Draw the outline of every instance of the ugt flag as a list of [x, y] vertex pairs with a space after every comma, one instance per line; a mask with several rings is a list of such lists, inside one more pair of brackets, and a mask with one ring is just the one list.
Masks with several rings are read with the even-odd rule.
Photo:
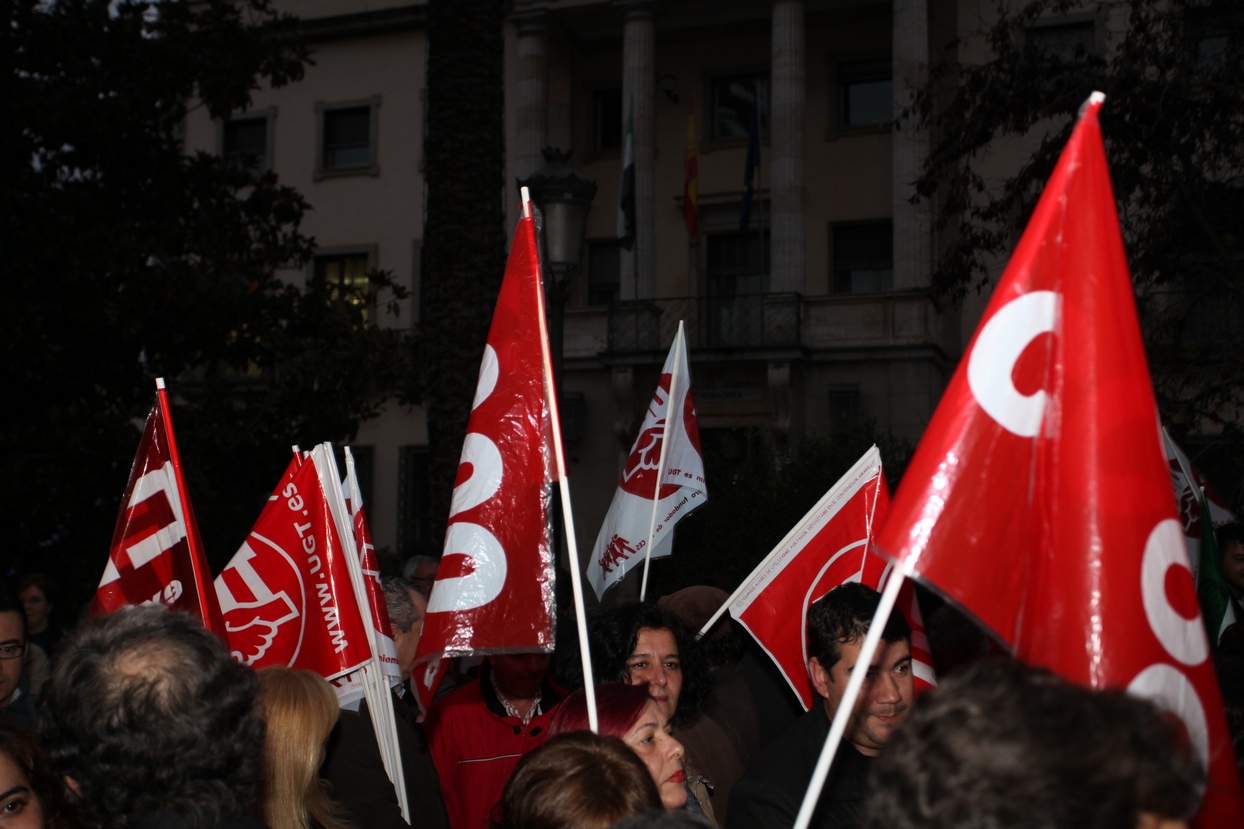
[[1098, 120], [1103, 95], [1091, 96], [919, 446], [875, 543], [908, 573], [933, 585], [978, 618], [1023, 659], [1085, 686], [1121, 688], [1154, 700], [1183, 719], [1193, 748], [1209, 772], [1197, 825], [1207, 827], [1244, 826], [1244, 803], [1172, 490]]
[[109, 554], [109, 558], [90, 609], [90, 615], [111, 613], [123, 605], [159, 604], [196, 615], [208, 630], [225, 635], [196, 523], [181, 471], [163, 378], [157, 380], [157, 400], [148, 417], [129, 476]]
[[554, 456], [551, 369], [548, 356], [543, 297], [533, 218], [527, 214], [518, 224], [488, 337], [453, 494], [443, 551], [414, 662], [411, 685], [424, 711], [436, 692], [445, 657], [475, 653], [552, 650], [554, 566], [550, 545], [549, 502], [551, 486], [561, 466]]
[[621, 475], [618, 488], [600, 530], [586, 572], [598, 599], [634, 566], [643, 561], [650, 547], [653, 558], [671, 554], [674, 527], [683, 517], [706, 501], [707, 492], [682, 322], [667, 357], [660, 380]]
[[[815, 698], [807, 670], [806, 619], [808, 608], [832, 589], [847, 582], [860, 582], [880, 591], [893, 568], [871, 549], [871, 542], [889, 507], [889, 494], [878, 449], [874, 446], [833, 486], [746, 579], [728, 603], [729, 611], [767, 651], [807, 711]], [[918, 689], [925, 690], [936, 685], [922, 621], [912, 585], [907, 584], [900, 595], [897, 605], [912, 629], [912, 667]]]
[[337, 473], [326, 448], [321, 444], [305, 460], [293, 459], [250, 534], [215, 582], [230, 648], [236, 660], [256, 668], [275, 665], [311, 670], [330, 680], [360, 667], [371, 657], [371, 644], [354, 593], [345, 556], [353, 555], [352, 537], [338, 528], [345, 523], [334, 516], [326, 478]]

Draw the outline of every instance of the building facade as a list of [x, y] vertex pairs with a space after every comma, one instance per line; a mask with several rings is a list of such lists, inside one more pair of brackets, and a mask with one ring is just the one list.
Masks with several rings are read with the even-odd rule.
[[[913, 441], [920, 436], [958, 359], [971, 312], [936, 309], [926, 292], [936, 243], [926, 204], [911, 204], [912, 185], [928, 147], [926, 134], [892, 122], [928, 74], [931, 47], [955, 34], [957, 6], [938, 0], [515, 0], [506, 24], [505, 112], [508, 180], [514, 183], [541, 168], [545, 146], [574, 151], [569, 165], [599, 186], [588, 220], [582, 265], [572, 282], [566, 311], [563, 404], [579, 548], [589, 552], [678, 324], [685, 321], [700, 429], [706, 447], [729, 456], [750, 432], [793, 437], [848, 428], [863, 415]], [[304, 19], [315, 62], [301, 83], [256, 93], [253, 108], [221, 123], [196, 110], [186, 122], [186, 147], [256, 158], [311, 201], [303, 229], [318, 241], [310, 272], [289, 278], [358, 279], [372, 266], [389, 270], [413, 291], [398, 317], [378, 316], [380, 325], [416, 326], [424, 204], [422, 165], [427, 44], [424, 6], [391, 0], [307, 0], [285, 4]], [[429, 549], [444, 518], [423, 513], [427, 430], [422, 409], [393, 407], [363, 426], [357, 439], [368, 467], [370, 516], [377, 545], [405, 556]], [[636, 178], [635, 245], [625, 250], [615, 238], [626, 129], [632, 133]], [[685, 161], [693, 116], [699, 213], [694, 235], [684, 220]], [[741, 228], [746, 160], [753, 116], [759, 133], [760, 161], [746, 228]], [[517, 190], [502, 193], [513, 226], [518, 216]]]

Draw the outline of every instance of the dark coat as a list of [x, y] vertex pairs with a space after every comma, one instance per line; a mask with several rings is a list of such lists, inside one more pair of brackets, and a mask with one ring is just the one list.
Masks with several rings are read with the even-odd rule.
[[[777, 738], [734, 787], [729, 806], [728, 829], [788, 829], [793, 826], [830, 727], [830, 722], [819, 699], [812, 710], [800, 717]], [[844, 739], [839, 748], [810, 824], [813, 829], [854, 829], [860, 822], [871, 760]]]

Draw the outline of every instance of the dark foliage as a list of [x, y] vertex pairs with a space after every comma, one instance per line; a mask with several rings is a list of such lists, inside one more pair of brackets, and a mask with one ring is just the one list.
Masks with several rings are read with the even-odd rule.
[[503, 28], [506, 3], [496, 0], [465, 3], [454, 0], [431, 0], [428, 5], [428, 117], [425, 143], [427, 203], [424, 237], [421, 303], [427, 340], [423, 364], [431, 394], [427, 402], [431, 515], [434, 526], [444, 527], [488, 329], [504, 270], [506, 251], [503, 198], [518, 198], [504, 187], [504, 157]]
[[[290, 443], [346, 439], [386, 396], [414, 397], [417, 388], [407, 378], [408, 349], [394, 334], [367, 326], [356, 298], [290, 284], [309, 259], [314, 241], [298, 232], [306, 201], [270, 173], [232, 168], [213, 155], [185, 152], [180, 128], [190, 107], [204, 107], [214, 118], [245, 110], [260, 82], [277, 86], [300, 79], [307, 54], [296, 38], [296, 20], [274, 12], [268, 0], [141, 3], [100, 0], [6, 0], [0, 30], [3, 92], [0, 96], [0, 196], [6, 233], [7, 295], [0, 312], [4, 388], [10, 401], [0, 429], [0, 499], [9, 539], [4, 567], [58, 573], [75, 608], [98, 581], [142, 422], [154, 399], [154, 377], [168, 377], [177, 436], [209, 556], [218, 569], [236, 549], [286, 462]], [[375, 273], [374, 286], [388, 286], [387, 275]]]
[[[955, 62], [960, 43], [949, 44], [943, 65], [910, 111], [930, 130], [933, 141], [929, 162], [917, 186], [920, 197], [932, 200], [942, 245], [932, 281], [938, 298], [951, 302], [988, 287], [1016, 242], [1071, 131], [1077, 111], [1093, 89], [1107, 94], [1100, 121], [1162, 418], [1178, 440], [1186, 440], [1197, 464], [1221, 468], [1217, 479], [1239, 508], [1244, 441], [1238, 418], [1244, 379], [1244, 351], [1233, 346], [1244, 319], [1244, 15], [1239, 3], [1199, 0], [1035, 0], [1022, 4], [1000, 3], [997, 20], [978, 33], [987, 56], [979, 63]], [[1085, 24], [1088, 42], [1050, 36], [1049, 24]]]

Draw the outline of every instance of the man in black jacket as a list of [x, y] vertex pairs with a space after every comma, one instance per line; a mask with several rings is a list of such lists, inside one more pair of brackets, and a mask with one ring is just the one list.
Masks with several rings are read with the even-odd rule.
[[[820, 702], [778, 737], [734, 788], [729, 807], [728, 829], [784, 829], [793, 826], [814, 769], [880, 599], [879, 593], [858, 583], [848, 583], [833, 590], [809, 608], [807, 628], [810, 678]], [[873, 659], [812, 818], [814, 829], [854, 829], [861, 819], [868, 770], [873, 759], [906, 716], [913, 697], [909, 626], [897, 611], [887, 620], [881, 643]]]

